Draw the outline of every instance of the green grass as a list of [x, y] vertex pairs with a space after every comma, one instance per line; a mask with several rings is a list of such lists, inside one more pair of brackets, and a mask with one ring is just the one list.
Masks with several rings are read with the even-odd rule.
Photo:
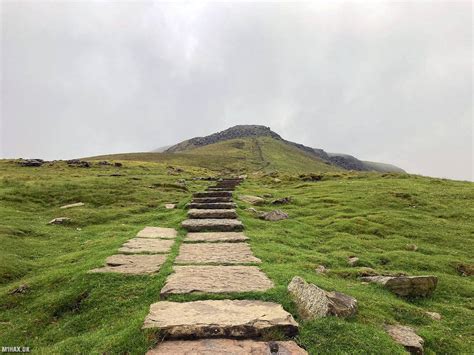
[[[232, 162], [223, 169], [242, 171], [256, 170], [235, 194], [273, 195], [273, 198], [293, 196], [292, 204], [275, 207], [268, 204], [257, 208], [262, 210], [281, 209], [289, 214], [289, 219], [277, 222], [264, 222], [245, 210], [249, 206], [239, 201], [238, 213], [246, 228], [254, 254], [262, 260], [261, 267], [277, 286], [265, 293], [175, 296], [169, 299], [180, 301], [214, 298], [246, 298], [268, 300], [280, 303], [300, 321], [301, 329], [296, 341], [312, 354], [362, 353], [381, 354], [404, 353], [383, 331], [383, 324], [400, 323], [414, 327], [425, 340], [426, 353], [472, 354], [474, 317], [472, 302], [474, 287], [472, 277], [461, 277], [456, 268], [461, 264], [472, 264], [474, 220], [474, 185], [470, 183], [394, 174], [362, 174], [334, 171], [321, 174], [322, 180], [317, 182], [302, 182], [288, 161], [295, 158], [295, 164], [306, 164], [303, 157], [281, 158], [279, 148], [266, 143], [259, 154], [257, 144], [249, 139], [246, 150], [240, 145], [226, 148], [232, 155]], [[122, 353], [143, 354], [158, 341], [153, 333], [141, 331], [141, 326], [151, 304], [159, 300], [159, 292], [169, 274], [184, 232], [180, 228], [180, 236], [161, 271], [155, 276], [131, 276], [108, 274], [89, 274], [88, 270], [98, 267], [126, 241], [147, 225], [178, 228], [185, 215], [184, 206], [194, 191], [202, 191], [207, 184], [191, 178], [213, 174], [208, 170], [196, 167], [202, 157], [218, 156], [202, 165], [216, 171], [220, 156], [216, 151], [205, 151], [198, 154], [185, 153], [162, 163], [123, 161], [125, 167], [119, 168], [95, 166], [89, 169], [68, 167], [63, 163], [37, 168], [21, 168], [12, 162], [0, 161], [0, 345], [29, 346], [36, 353]], [[299, 320], [295, 306], [286, 292], [287, 284], [296, 274], [325, 289], [343, 292], [358, 298], [360, 312], [351, 319], [326, 318], [308, 322]], [[439, 277], [438, 288], [431, 297], [424, 299], [402, 299], [376, 285], [360, 283], [357, 278], [361, 267], [370, 267], [382, 273], [433, 274]], [[47, 225], [48, 220], [61, 216], [72, 217], [72, 223], [62, 226]], [[360, 267], [348, 267], [346, 258], [351, 255], [360, 257]], [[84, 201], [85, 207], [60, 210], [59, 205]], [[24, 294], [8, 294], [23, 283], [30, 287]], [[430, 320], [425, 311], [440, 312], [442, 321]], [[322, 276], [313, 270], [321, 263], [331, 270]], [[168, 163], [185, 170], [175, 175], [168, 174]], [[263, 172], [280, 171], [278, 184]], [[178, 202], [178, 209], [164, 210], [163, 203]], [[180, 179], [187, 179], [188, 192], [180, 186]], [[407, 251], [406, 244], [417, 244], [417, 251]], [[187, 164], [180, 156], [192, 156]], [[107, 176], [118, 171], [122, 176]]]
[[304, 172], [317, 172], [340, 171], [337, 167], [327, 164], [321, 160], [312, 156], [297, 148], [283, 142], [267, 137], [250, 138], [229, 140], [189, 150], [179, 153], [133, 153], [97, 156], [91, 159], [100, 160], [109, 159], [154, 162], [200, 167], [224, 174], [237, 174], [258, 171], [268, 172], [279, 171], [291, 173]]

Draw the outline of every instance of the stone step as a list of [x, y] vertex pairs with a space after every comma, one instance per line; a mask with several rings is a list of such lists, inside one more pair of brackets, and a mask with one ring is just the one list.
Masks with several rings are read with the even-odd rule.
[[133, 238], [126, 242], [119, 250], [119, 252], [124, 253], [166, 253], [170, 251], [171, 247], [174, 243], [174, 240], [157, 239], [145, 238]]
[[160, 254], [154, 255], [127, 255], [119, 254], [108, 257], [106, 261], [106, 266], [96, 269], [91, 270], [90, 272], [97, 273], [108, 273], [106, 272], [129, 274], [150, 274], [158, 272], [161, 266], [166, 260], [167, 255]]
[[136, 237], [143, 238], [152, 238], [169, 239], [173, 239], [177, 237], [177, 232], [176, 230], [172, 228], [152, 227], [146, 227], [137, 233]]
[[174, 262], [177, 264], [233, 264], [256, 263], [261, 263], [260, 259], [254, 256], [248, 244], [246, 243], [183, 243], [180, 248], [179, 254]]
[[232, 202], [228, 202], [210, 203], [198, 203], [190, 202], [192, 203], [187, 204], [187, 208], [192, 209], [232, 209], [236, 208], [236, 204]]
[[219, 231], [222, 232], [239, 231], [243, 231], [243, 223], [235, 219], [189, 219], [182, 222], [182, 227], [191, 232]]
[[194, 193], [194, 195], [193, 196], [197, 198], [208, 197], [232, 197], [232, 191], [208, 191], [206, 192], [200, 192]]
[[232, 202], [232, 197], [203, 197], [201, 198], [193, 198], [192, 203], [217, 203], [228, 202]]
[[239, 232], [200, 232], [196, 233], [188, 233], [185, 238], [183, 242], [243, 242], [248, 240], [249, 238], [244, 235], [243, 233]]
[[165, 285], [161, 291], [161, 296], [165, 296], [173, 294], [208, 293], [254, 292], [264, 292], [274, 286], [271, 280], [256, 266], [174, 266], [174, 272], [167, 279]]
[[247, 355], [251, 354], [258, 355], [307, 355], [308, 353], [297, 345], [294, 341], [266, 341], [248, 340], [226, 339], [202, 339], [198, 340], [174, 340], [161, 342], [158, 346], [153, 349], [148, 351], [145, 355], [188, 355], [199, 355], [222, 354], [233, 355]]
[[213, 192], [226, 191], [233, 192], [234, 188], [228, 187], [230, 188], [222, 187], [209, 187], [205, 190], [209, 192]]
[[237, 214], [235, 210], [236, 209], [190, 209], [188, 212], [188, 218], [193, 219], [206, 219], [210, 218], [225, 219], [233, 219], [237, 218]]
[[298, 325], [290, 313], [286, 312], [281, 305], [275, 303], [252, 300], [206, 300], [180, 303], [176, 302], [161, 301], [151, 305], [149, 313], [144, 322], [143, 328], [150, 328], [159, 331], [161, 335], [170, 338], [205, 338], [216, 337], [257, 338], [277, 331], [289, 336], [295, 336], [298, 331]]

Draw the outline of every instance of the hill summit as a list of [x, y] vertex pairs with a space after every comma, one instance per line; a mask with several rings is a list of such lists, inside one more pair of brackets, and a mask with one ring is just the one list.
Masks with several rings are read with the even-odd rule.
[[240, 139], [266, 137], [296, 148], [301, 151], [334, 166], [348, 170], [366, 171], [395, 172], [404, 173], [404, 170], [393, 165], [373, 162], [362, 161], [348, 154], [328, 153], [322, 149], [314, 148], [310, 147], [283, 139], [280, 135], [273, 131], [268, 127], [261, 125], [236, 125], [225, 130], [203, 137], [197, 137], [189, 139], [167, 148], [164, 153], [175, 153], [187, 151], [198, 148], [231, 140]]

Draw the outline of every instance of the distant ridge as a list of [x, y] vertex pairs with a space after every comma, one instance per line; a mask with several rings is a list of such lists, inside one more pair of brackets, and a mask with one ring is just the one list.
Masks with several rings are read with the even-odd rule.
[[[285, 140], [278, 134], [274, 132], [268, 127], [260, 125], [237, 125], [225, 130], [203, 137], [197, 137], [189, 139], [167, 148], [164, 153], [177, 153], [229, 140], [256, 137], [268, 137], [295, 147], [315, 157], [335, 166], [348, 170], [365, 171], [392, 172], [404, 173], [404, 170], [393, 165], [366, 161], [362, 161], [348, 154], [328, 153], [321, 149], [313, 148], [297, 143]], [[154, 151], [164, 151], [160, 149]]]

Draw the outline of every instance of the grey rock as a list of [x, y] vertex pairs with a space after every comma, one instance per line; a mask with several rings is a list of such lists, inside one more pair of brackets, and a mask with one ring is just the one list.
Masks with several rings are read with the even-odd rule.
[[284, 197], [275, 200], [271, 202], [274, 205], [278, 205], [291, 203], [292, 199], [291, 197]]
[[239, 198], [240, 200], [251, 204], [254, 205], [261, 205], [265, 203], [265, 201], [263, 198], [255, 196], [249, 195], [243, 195], [239, 196]]
[[81, 202], [77, 202], [79, 203], [75, 203], [66, 205], [59, 207], [62, 209], [67, 209], [77, 207], [81, 207], [85, 205], [85, 204]]
[[191, 201], [194, 203], [225, 203], [232, 202], [232, 198], [230, 197], [198, 197], [200, 198], [195, 198]]
[[176, 230], [172, 228], [154, 227], [150, 227], [148, 226], [143, 229], [137, 233], [136, 237], [141, 238], [150, 238], [169, 239], [173, 239], [177, 237], [177, 232]]
[[255, 257], [247, 243], [224, 243], [186, 243], [181, 245], [179, 254], [174, 262], [177, 264], [231, 264], [256, 263], [260, 263], [262, 261]]
[[351, 266], [356, 266], [358, 264], [359, 260], [359, 258], [354, 256], [350, 256], [348, 259], [348, 264]]
[[48, 224], [53, 225], [57, 225], [70, 223], [72, 220], [71, 218], [65, 217], [57, 217], [59, 218], [54, 218], [54, 219], [48, 222]]
[[264, 212], [259, 215], [259, 218], [263, 219], [267, 221], [276, 221], [283, 220], [289, 218], [288, 214], [287, 214], [280, 210], [273, 210], [275, 211], [268, 212]]
[[357, 311], [357, 300], [350, 296], [337, 292], [329, 292], [322, 289], [313, 284], [306, 283], [301, 277], [295, 276], [288, 286], [288, 290], [296, 304], [300, 315], [303, 319], [308, 320], [330, 316], [345, 317], [349, 317], [355, 315]]
[[205, 192], [199, 192], [194, 194], [193, 196], [197, 198], [214, 197], [226, 197], [231, 198], [232, 196], [232, 191], [209, 191]]
[[409, 327], [400, 325], [388, 325], [384, 328], [394, 341], [405, 347], [408, 352], [412, 354], [420, 355], [424, 353], [423, 347], [424, 341], [421, 337], [417, 335], [413, 329]]
[[438, 280], [437, 276], [369, 276], [360, 278], [364, 281], [381, 284], [392, 292], [403, 297], [425, 297], [431, 295], [436, 288]]
[[247, 241], [249, 238], [244, 235], [243, 233], [239, 232], [200, 232], [196, 233], [188, 233], [183, 242], [240, 242]]

